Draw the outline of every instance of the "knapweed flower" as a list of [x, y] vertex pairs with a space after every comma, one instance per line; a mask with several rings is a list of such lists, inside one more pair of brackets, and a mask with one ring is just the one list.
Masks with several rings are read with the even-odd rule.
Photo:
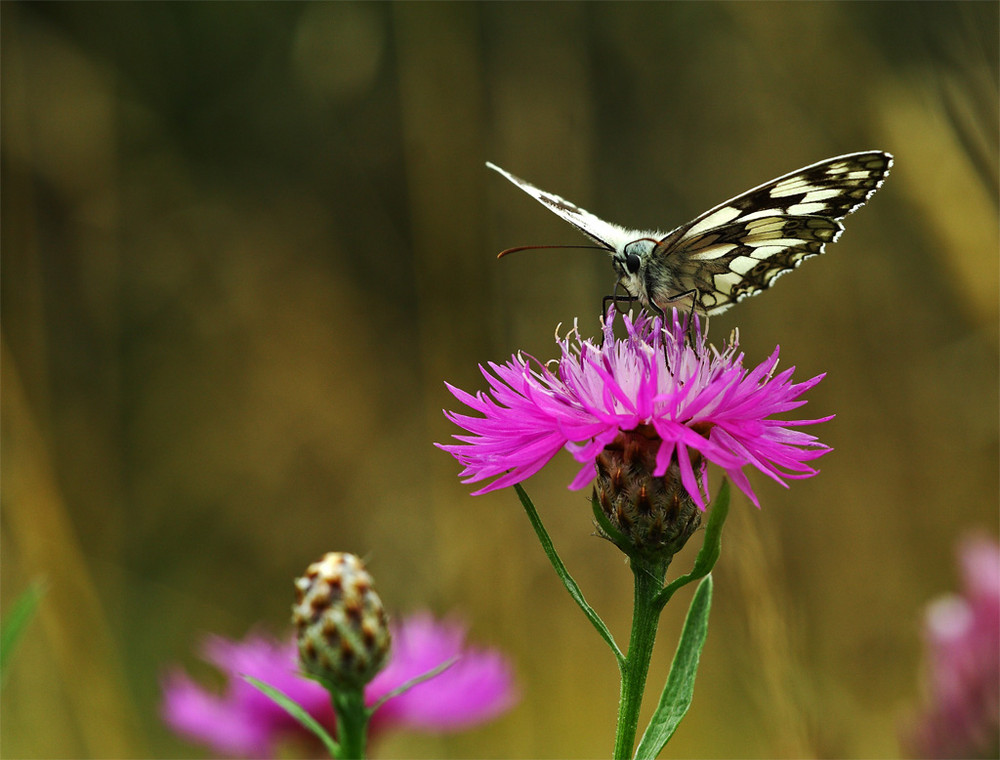
[[[316, 738], [269, 698], [240, 677], [248, 674], [288, 695], [335, 736], [335, 720], [329, 694], [321, 685], [299, 673], [297, 645], [293, 638], [278, 639], [260, 632], [253, 632], [240, 642], [210, 635], [202, 644], [202, 656], [227, 678], [221, 694], [201, 686], [177, 668], [170, 671], [164, 679], [162, 715], [167, 724], [179, 734], [208, 746], [221, 755], [236, 757], [276, 757], [295, 744], [307, 751], [317, 749]], [[489, 721], [509, 709], [517, 699], [510, 662], [497, 651], [469, 646], [465, 641], [465, 629], [460, 623], [435, 620], [429, 613], [418, 613], [391, 624], [393, 644], [386, 666], [364, 689], [365, 701], [370, 706], [394, 689], [457, 656], [459, 660], [442, 673], [385, 702], [374, 715], [369, 726], [371, 743], [396, 728], [438, 733], [455, 731]]]
[[613, 308], [604, 321], [603, 344], [582, 338], [576, 328], [558, 342], [562, 357], [546, 365], [519, 352], [506, 363], [480, 367], [491, 392], [472, 395], [448, 384], [455, 397], [480, 416], [445, 412], [446, 416], [470, 434], [453, 436], [459, 444], [438, 445], [464, 465], [463, 482], [492, 481], [474, 493], [479, 494], [521, 482], [538, 471], [563, 447], [583, 466], [569, 487], [580, 490], [596, 478], [603, 453], [643, 445], [647, 451], [635, 459], [649, 459], [654, 477], [663, 478], [672, 468], [687, 494], [703, 510], [709, 499], [705, 463], [714, 462], [759, 507], [758, 500], [744, 471], [750, 465], [784, 485], [784, 478], [808, 478], [818, 471], [805, 464], [830, 450], [813, 436], [794, 428], [832, 419], [780, 420], [773, 417], [807, 403], [799, 397], [822, 380], [823, 374], [798, 384], [791, 381], [794, 366], [776, 375], [778, 348], [759, 366], [747, 371], [735, 335], [720, 352], [708, 343], [696, 328], [690, 338], [685, 321], [674, 310], [665, 330], [659, 317], [623, 315], [626, 337], [616, 340], [613, 330]]
[[926, 758], [995, 758], [1000, 756], [1000, 545], [984, 537], [967, 538], [960, 547], [959, 556], [963, 580], [962, 594], [945, 596], [932, 602], [926, 613], [925, 630], [927, 669], [927, 700], [924, 708], [904, 733], [903, 744], [910, 756]]

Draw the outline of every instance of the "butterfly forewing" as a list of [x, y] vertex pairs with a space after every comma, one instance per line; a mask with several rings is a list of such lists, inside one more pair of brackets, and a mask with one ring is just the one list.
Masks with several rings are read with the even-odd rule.
[[835, 242], [843, 228], [840, 220], [865, 203], [885, 179], [892, 161], [890, 154], [874, 151], [835, 157], [787, 174], [716, 206], [660, 240], [651, 255], [646, 281], [649, 300], [662, 306], [673, 301], [669, 296], [693, 290], [698, 293], [698, 306], [708, 314], [720, 313], [738, 301], [767, 289], [779, 276], [795, 268], [806, 258], [822, 253], [827, 242]]
[[[880, 151], [868, 151], [833, 157], [769, 181], [713, 208], [683, 227], [694, 229], [702, 225], [716, 214], [720, 214], [721, 223], [754, 216], [781, 213], [788, 215], [820, 215], [840, 220], [865, 203], [881, 184], [892, 163], [892, 156]], [[731, 213], [731, 218], [722, 218]]]
[[487, 166], [502, 175], [601, 246], [612, 252], [629, 241], [630, 236], [624, 228], [604, 221], [595, 215], [557, 195], [542, 190], [512, 174], [494, 164], [487, 162]]

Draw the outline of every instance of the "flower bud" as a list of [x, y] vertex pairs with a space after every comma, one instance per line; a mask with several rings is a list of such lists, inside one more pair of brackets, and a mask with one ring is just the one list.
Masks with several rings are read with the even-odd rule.
[[373, 589], [373, 580], [358, 557], [348, 553], [328, 553], [319, 561], [309, 566], [303, 577], [296, 579], [296, 602], [292, 608], [292, 619], [296, 628], [300, 664], [304, 671], [339, 689], [360, 691], [385, 664], [391, 643], [391, 637], [382, 601]]
[[663, 476], [653, 476], [657, 450], [662, 441], [650, 425], [642, 425], [634, 430], [621, 432], [596, 458], [597, 476], [594, 489], [594, 495], [608, 519], [626, 538], [630, 545], [622, 550], [636, 550], [646, 555], [668, 559], [682, 547], [701, 523], [701, 512], [682, 483], [677, 463], [673, 461]]

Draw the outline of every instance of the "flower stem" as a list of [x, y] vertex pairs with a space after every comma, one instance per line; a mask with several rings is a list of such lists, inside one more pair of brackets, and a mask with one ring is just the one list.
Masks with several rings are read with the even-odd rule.
[[370, 715], [364, 704], [364, 695], [362, 690], [332, 691], [333, 702], [337, 720], [337, 738], [340, 750], [338, 757], [344, 760], [361, 760], [365, 757], [367, 729]]
[[634, 602], [632, 626], [627, 654], [621, 666], [621, 688], [614, 756], [615, 760], [627, 760], [631, 757], [637, 731], [639, 714], [650, 661], [656, 636], [661, 608], [657, 601], [657, 595], [661, 592], [669, 560], [650, 564], [632, 558], [631, 564], [634, 576]]

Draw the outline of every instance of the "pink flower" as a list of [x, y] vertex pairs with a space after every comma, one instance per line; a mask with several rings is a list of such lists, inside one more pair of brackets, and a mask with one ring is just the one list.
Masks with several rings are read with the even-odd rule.
[[750, 465], [785, 486], [783, 478], [806, 478], [818, 472], [805, 463], [830, 451], [813, 436], [792, 428], [832, 419], [779, 420], [772, 417], [807, 403], [799, 398], [822, 379], [823, 374], [801, 383], [791, 382], [794, 366], [775, 375], [779, 349], [754, 369], [746, 370], [734, 336], [720, 353], [698, 333], [689, 346], [686, 327], [675, 311], [666, 331], [660, 328], [662, 320], [641, 312], [637, 318], [623, 317], [627, 334], [624, 339], [615, 339], [610, 310], [601, 346], [580, 336], [576, 328], [558, 342], [562, 355], [555, 368], [519, 353], [505, 364], [480, 368], [491, 390], [472, 395], [448, 384], [453, 395], [480, 417], [445, 411], [446, 416], [470, 434], [453, 436], [459, 444], [438, 445], [464, 465], [464, 482], [492, 481], [474, 493], [479, 494], [523, 481], [540, 469], [563, 447], [583, 466], [569, 487], [580, 490], [594, 480], [596, 459], [623, 431], [650, 430], [658, 437], [653, 476], [662, 477], [673, 463], [677, 464], [682, 485], [702, 510], [709, 500], [705, 463], [711, 460], [759, 507], [758, 500], [743, 469]]
[[[238, 642], [211, 635], [204, 642], [201, 654], [228, 678], [223, 693], [218, 694], [199, 685], [177, 668], [164, 677], [163, 718], [179, 734], [207, 745], [220, 754], [231, 756], [275, 757], [283, 742], [295, 742], [313, 749], [315, 738], [273, 701], [241, 678], [242, 674], [251, 675], [281, 691], [303, 707], [333, 735], [335, 720], [327, 690], [298, 672], [296, 643], [290, 638], [282, 641], [257, 632]], [[409, 680], [458, 655], [461, 659], [442, 673], [387, 701], [374, 715], [370, 724], [371, 741], [395, 727], [434, 732], [454, 731], [491, 720], [510, 708], [517, 700], [510, 663], [498, 652], [466, 646], [464, 627], [458, 623], [437, 621], [428, 613], [416, 613], [392, 625], [393, 645], [387, 666], [365, 688], [366, 703], [370, 705]]]
[[925, 706], [902, 740], [910, 756], [941, 758], [996, 758], [1000, 752], [1000, 545], [984, 536], [964, 540], [959, 551], [964, 587], [961, 596], [951, 595], [936, 599], [927, 609], [925, 628], [928, 697]]

